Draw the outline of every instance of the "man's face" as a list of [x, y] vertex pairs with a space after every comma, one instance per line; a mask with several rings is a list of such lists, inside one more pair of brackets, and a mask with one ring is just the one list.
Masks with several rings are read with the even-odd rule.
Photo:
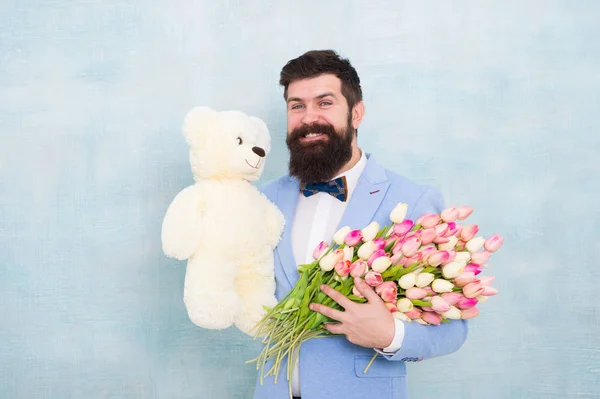
[[329, 180], [351, 159], [353, 141], [355, 137], [355, 128], [347, 102], [341, 91], [341, 82], [335, 75], [325, 74], [317, 77], [295, 81], [288, 86], [287, 110], [287, 128], [288, 132], [286, 141], [290, 154], [290, 175], [298, 177], [302, 183], [311, 183]]

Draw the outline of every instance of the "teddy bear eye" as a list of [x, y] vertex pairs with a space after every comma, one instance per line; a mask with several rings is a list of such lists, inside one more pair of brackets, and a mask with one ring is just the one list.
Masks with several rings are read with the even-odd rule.
[[241, 137], [237, 137], [237, 139], [238, 145], [242, 145], [243, 141]]

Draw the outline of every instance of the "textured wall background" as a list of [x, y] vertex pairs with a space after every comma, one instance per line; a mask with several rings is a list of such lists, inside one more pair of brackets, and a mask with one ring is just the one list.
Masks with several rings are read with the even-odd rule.
[[5, 0], [0, 5], [0, 398], [250, 398], [255, 370], [243, 362], [258, 353], [258, 345], [233, 329], [220, 332], [199, 330], [188, 320], [181, 300], [185, 264], [164, 258], [160, 248], [160, 224], [173, 195], [191, 182], [185, 143], [179, 130], [184, 113], [196, 103], [220, 109], [239, 109], [267, 120], [275, 145], [263, 181], [286, 172], [285, 115], [277, 74], [286, 61], [311, 48], [335, 48], [352, 60], [362, 78], [367, 114], [359, 135], [361, 146], [400, 173], [443, 190], [448, 204], [472, 204], [477, 210], [472, 217], [486, 235], [498, 231], [506, 236], [505, 247], [492, 264], [502, 294], [488, 303], [481, 317], [473, 321], [465, 348], [453, 355], [408, 366], [412, 398], [600, 398], [599, 226], [600, 78], [600, 4], [596, 1], [411, 2], [405, 1], [308, 1], [297, 3], [266, 1], [158, 1], [78, 0], [29, 1]]

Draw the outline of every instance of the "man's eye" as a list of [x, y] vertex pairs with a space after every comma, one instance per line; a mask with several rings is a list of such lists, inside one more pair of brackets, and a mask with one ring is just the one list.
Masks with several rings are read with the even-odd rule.
[[297, 105], [294, 105], [290, 108], [293, 110], [300, 109], [304, 106], [301, 104], [295, 104]]
[[243, 141], [241, 137], [237, 137], [237, 139], [238, 145], [242, 145], [243, 143]]
[[319, 104], [322, 106], [329, 106], [333, 104], [329, 101], [324, 101]]

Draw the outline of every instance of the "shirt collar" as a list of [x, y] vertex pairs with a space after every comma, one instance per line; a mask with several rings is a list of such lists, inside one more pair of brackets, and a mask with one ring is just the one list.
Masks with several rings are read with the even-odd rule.
[[350, 169], [334, 177], [334, 179], [340, 177], [345, 176], [348, 190], [348, 196], [347, 201], [351, 198], [352, 194], [358, 183], [358, 181], [367, 163], [367, 159], [365, 153], [361, 149], [361, 156], [358, 162]]

